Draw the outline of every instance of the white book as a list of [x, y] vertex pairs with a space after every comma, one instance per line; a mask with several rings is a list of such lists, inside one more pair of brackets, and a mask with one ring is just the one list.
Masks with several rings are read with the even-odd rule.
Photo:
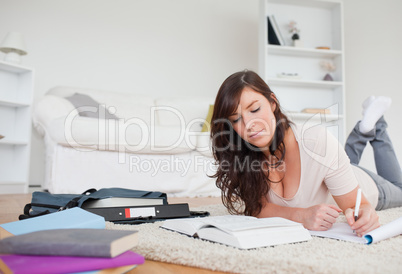
[[399, 218], [372, 231], [360, 237], [355, 234], [347, 223], [334, 223], [332, 227], [326, 231], [310, 231], [311, 235], [316, 236], [329, 238], [347, 241], [358, 243], [366, 244], [370, 244], [386, 239], [402, 234], [402, 217]]
[[85, 208], [94, 208], [115, 207], [139, 206], [156, 205], [163, 205], [164, 203], [164, 199], [162, 198], [135, 198], [115, 197], [112, 197], [108, 198], [93, 200], [89, 200], [85, 202], [84, 203], [82, 207]]
[[161, 227], [170, 230], [185, 234], [191, 236], [243, 249], [257, 248], [282, 244], [306, 241], [311, 239], [310, 233], [304, 228], [302, 224], [278, 217], [268, 218], [258, 218], [247, 216], [225, 215], [227, 216], [219, 216], [199, 218], [191, 218], [166, 220]]

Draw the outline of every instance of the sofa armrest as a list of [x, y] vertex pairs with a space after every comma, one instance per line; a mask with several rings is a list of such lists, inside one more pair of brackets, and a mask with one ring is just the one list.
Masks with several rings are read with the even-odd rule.
[[52, 95], [45, 95], [35, 106], [33, 113], [33, 124], [40, 134], [44, 135], [47, 129], [51, 124], [55, 120], [61, 117], [66, 117], [74, 111], [74, 114], [78, 114], [77, 110], [74, 107], [69, 101], [61, 97], [56, 96]]

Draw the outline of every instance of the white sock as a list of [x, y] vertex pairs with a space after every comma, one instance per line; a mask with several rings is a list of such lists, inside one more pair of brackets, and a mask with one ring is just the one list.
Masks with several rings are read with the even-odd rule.
[[359, 129], [361, 133], [367, 133], [375, 128], [375, 125], [379, 119], [380, 119], [390, 106], [392, 102], [391, 98], [383, 96], [373, 97], [375, 96], [369, 96], [363, 103], [363, 118], [359, 125]]
[[364, 116], [367, 109], [370, 104], [374, 101], [376, 97], [372, 95], [372, 96], [367, 97], [363, 103], [362, 104], [363, 109], [362, 111], [362, 115]]

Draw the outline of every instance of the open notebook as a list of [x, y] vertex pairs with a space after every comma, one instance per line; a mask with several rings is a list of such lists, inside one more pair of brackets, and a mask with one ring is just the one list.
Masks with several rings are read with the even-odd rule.
[[334, 223], [332, 227], [326, 231], [310, 231], [310, 234], [314, 236], [324, 237], [353, 242], [365, 244], [370, 244], [386, 239], [402, 234], [402, 217], [397, 219], [374, 230], [370, 232], [362, 237], [359, 237], [355, 234], [347, 223]]

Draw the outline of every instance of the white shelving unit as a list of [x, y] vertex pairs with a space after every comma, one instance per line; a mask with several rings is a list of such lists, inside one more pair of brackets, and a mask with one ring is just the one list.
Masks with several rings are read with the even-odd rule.
[[[345, 102], [343, 28], [343, 2], [339, 0], [260, 0], [259, 73], [278, 97], [282, 107], [292, 120], [296, 122], [311, 122], [315, 124], [323, 124], [343, 143], [345, 139]], [[283, 38], [286, 45], [274, 45], [268, 44], [268, 35], [267, 16], [274, 15]], [[300, 38], [303, 42], [303, 47], [294, 47], [287, 26], [290, 21], [295, 21], [300, 31]], [[326, 72], [320, 66], [321, 61], [330, 61], [336, 66], [336, 70], [330, 73], [335, 81], [323, 81]], [[306, 108], [314, 108], [329, 109], [330, 114], [307, 114], [300, 111]], [[298, 74], [299, 78], [279, 78], [280, 73]], [[328, 47], [331, 49], [317, 49], [317, 47]]]
[[0, 135], [4, 136], [0, 141], [0, 194], [17, 193], [28, 193], [28, 188], [30, 153], [31, 127], [31, 111], [33, 88], [34, 71], [32, 69], [18, 65], [0, 61]]

